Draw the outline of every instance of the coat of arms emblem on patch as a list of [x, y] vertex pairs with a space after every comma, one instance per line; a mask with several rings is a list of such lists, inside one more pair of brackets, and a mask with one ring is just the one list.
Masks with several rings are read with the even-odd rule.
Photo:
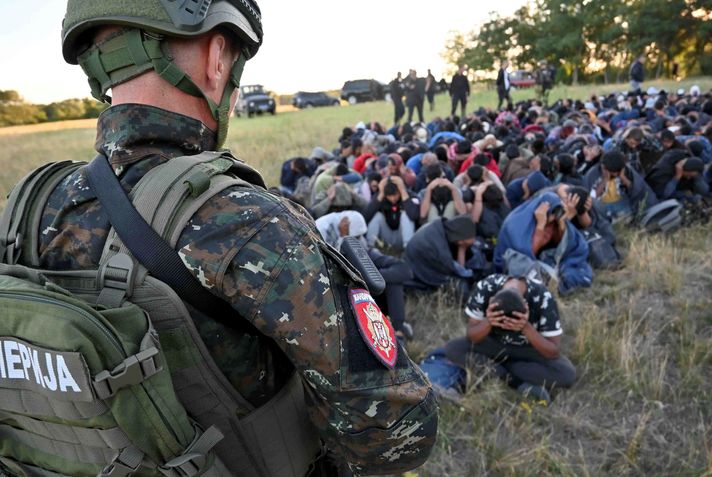
[[395, 338], [395, 332], [390, 321], [383, 314], [368, 291], [364, 289], [352, 289], [350, 292], [352, 304], [354, 309], [359, 330], [365, 342], [379, 360], [388, 367], [393, 368], [397, 358], [397, 348]]

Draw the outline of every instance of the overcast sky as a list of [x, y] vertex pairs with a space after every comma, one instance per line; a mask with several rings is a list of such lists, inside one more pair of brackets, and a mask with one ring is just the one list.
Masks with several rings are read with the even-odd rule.
[[[264, 44], [256, 57], [247, 64], [242, 84], [259, 83], [278, 93], [291, 93], [301, 90], [315, 91], [340, 88], [349, 79], [374, 78], [387, 83], [399, 70], [407, 73], [408, 68], [416, 68], [421, 76], [430, 67], [438, 80], [447, 67], [441, 57], [449, 30], [470, 31], [486, 19], [491, 9], [507, 16], [526, 0], [500, 0], [495, 3], [455, 0], [439, 0], [432, 2], [405, 0], [258, 0], [262, 11], [265, 34]], [[80, 67], [65, 64], [62, 58], [60, 32], [66, 4], [65, 0], [0, 0], [2, 15], [0, 25], [0, 90], [17, 89], [25, 99], [37, 104], [90, 95], [88, 85]]]

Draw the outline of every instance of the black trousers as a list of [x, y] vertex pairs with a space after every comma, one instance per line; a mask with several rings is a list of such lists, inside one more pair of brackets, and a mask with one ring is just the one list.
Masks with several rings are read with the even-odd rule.
[[405, 113], [405, 108], [401, 98], [397, 100], [395, 99], [393, 100], [394, 106], [394, 123], [397, 124], [400, 122], [403, 117]]
[[506, 99], [509, 107], [512, 105], [512, 99], [509, 90], [499, 89], [497, 90], [498, 94], [499, 100], [497, 108], [498, 110], [501, 109], [502, 102]]
[[461, 95], [453, 95], [451, 98], [452, 102], [451, 109], [451, 116], [454, 116], [457, 108], [457, 104], [460, 103], [461, 113], [461, 119], [465, 117], [466, 112], [467, 100], [467, 96], [463, 94]]
[[479, 343], [472, 343], [466, 338], [459, 338], [446, 343], [445, 350], [448, 358], [455, 363], [466, 368], [480, 368], [485, 365], [494, 363], [497, 376], [507, 381], [510, 386], [516, 387], [525, 382], [537, 385], [541, 385], [549, 389], [556, 388], [568, 388], [572, 386], [576, 377], [576, 371], [569, 359], [563, 356], [553, 359], [546, 359], [530, 345], [522, 346], [506, 345], [489, 335]]
[[408, 112], [408, 122], [411, 122], [412, 120], [414, 109], [417, 108], [419, 120], [420, 122], [424, 122], [423, 111], [423, 101], [418, 100], [414, 102], [407, 102]]

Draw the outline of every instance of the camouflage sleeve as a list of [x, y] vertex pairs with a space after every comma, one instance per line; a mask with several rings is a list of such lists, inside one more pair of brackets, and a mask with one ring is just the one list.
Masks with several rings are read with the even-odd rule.
[[426, 460], [434, 443], [437, 429], [437, 405], [427, 380], [401, 348], [394, 368], [390, 369], [376, 359], [358, 332], [353, 310], [347, 298], [349, 287], [359, 287], [348, 268], [339, 263], [340, 257], [322, 242], [310, 219], [292, 205], [273, 198], [265, 199], [264, 193], [244, 192], [241, 201], [242, 205], [254, 201], [263, 215], [251, 228], [249, 239], [240, 244], [234, 254], [226, 254], [217, 274], [212, 274], [219, 292], [263, 333], [275, 340], [303, 377], [310, 416], [330, 450], [348, 462], [356, 473], [396, 473], [418, 466]]

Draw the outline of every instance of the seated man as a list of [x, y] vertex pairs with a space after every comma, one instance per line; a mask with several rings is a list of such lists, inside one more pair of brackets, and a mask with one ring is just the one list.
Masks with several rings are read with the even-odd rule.
[[470, 211], [472, 220], [477, 226], [477, 235], [489, 243], [495, 243], [500, 231], [502, 225], [511, 210], [504, 198], [502, 191], [494, 184], [488, 180], [471, 187], [473, 199], [472, 202], [472, 207]]
[[[412, 338], [413, 330], [410, 324], [405, 321], [405, 310], [404, 283], [412, 278], [412, 272], [407, 264], [402, 260], [390, 256], [384, 255], [375, 249], [369, 249], [368, 253], [374, 264], [386, 282], [386, 288], [382, 294], [374, 297], [381, 311], [389, 317], [399, 339]], [[359, 212], [349, 210], [341, 212], [334, 212], [321, 217], [315, 221], [315, 225], [326, 243], [339, 250], [344, 239], [349, 236], [358, 238], [366, 248], [364, 236], [367, 231], [366, 223], [363, 217]]]
[[682, 201], [696, 201], [709, 194], [709, 186], [704, 180], [704, 163], [699, 157], [690, 157], [686, 150], [675, 149], [666, 152], [651, 170], [646, 179], [649, 184], [660, 200], [675, 199]]
[[507, 185], [506, 194], [508, 201], [513, 210], [535, 194], [540, 190], [551, 185], [551, 181], [540, 171], [534, 171], [525, 177], [513, 180]]
[[559, 292], [563, 294], [568, 293], [579, 287], [591, 287], [593, 272], [587, 261], [589, 250], [586, 240], [570, 220], [578, 216], [577, 207], [580, 199], [578, 195], [569, 194], [564, 202], [555, 192], [545, 192], [532, 198], [509, 214], [502, 225], [493, 257], [493, 265], [495, 272], [505, 272], [520, 275], [527, 275], [530, 271], [543, 269], [558, 280]]
[[310, 178], [314, 173], [318, 165], [312, 160], [300, 157], [297, 157], [284, 162], [281, 170], [279, 191], [284, 194], [293, 195], [299, 183], [303, 181], [308, 184]]
[[420, 228], [415, 234], [406, 248], [406, 261], [413, 271], [414, 279], [406, 285], [418, 289], [434, 289], [453, 282], [464, 295], [469, 291], [470, 281], [473, 275], [472, 270], [466, 268], [466, 263], [472, 253], [470, 249], [475, 242], [476, 226], [468, 216], [458, 216], [452, 219], [438, 219]]
[[639, 215], [657, 202], [657, 198], [642, 176], [626, 163], [625, 156], [617, 148], [605, 153], [600, 163], [590, 169], [584, 178], [584, 182], [589, 189], [594, 200], [601, 204], [607, 215], [613, 222], [627, 217]]
[[576, 371], [570, 360], [560, 354], [560, 342], [563, 332], [560, 321], [556, 300], [543, 284], [535, 280], [495, 274], [479, 281], [470, 294], [465, 310], [469, 318], [466, 337], [450, 341], [445, 348], [447, 356], [450, 360], [464, 367], [491, 362], [495, 363], [495, 374], [520, 392], [550, 402], [549, 392], [554, 388], [570, 388], [575, 381]]
[[368, 227], [367, 240], [369, 247], [374, 247], [378, 243], [383, 244], [380, 248], [392, 251], [397, 255], [404, 250], [415, 232], [415, 222], [418, 218], [419, 206], [413, 202], [408, 193], [403, 180], [398, 176], [392, 176], [381, 180], [378, 193], [371, 201], [364, 215], [368, 221]]
[[444, 177], [442, 170], [438, 164], [434, 164], [426, 167], [425, 172], [428, 186], [419, 193], [420, 207], [420, 224], [426, 224], [435, 221], [441, 218], [449, 219], [466, 212], [466, 208], [460, 191], [454, 184]]

